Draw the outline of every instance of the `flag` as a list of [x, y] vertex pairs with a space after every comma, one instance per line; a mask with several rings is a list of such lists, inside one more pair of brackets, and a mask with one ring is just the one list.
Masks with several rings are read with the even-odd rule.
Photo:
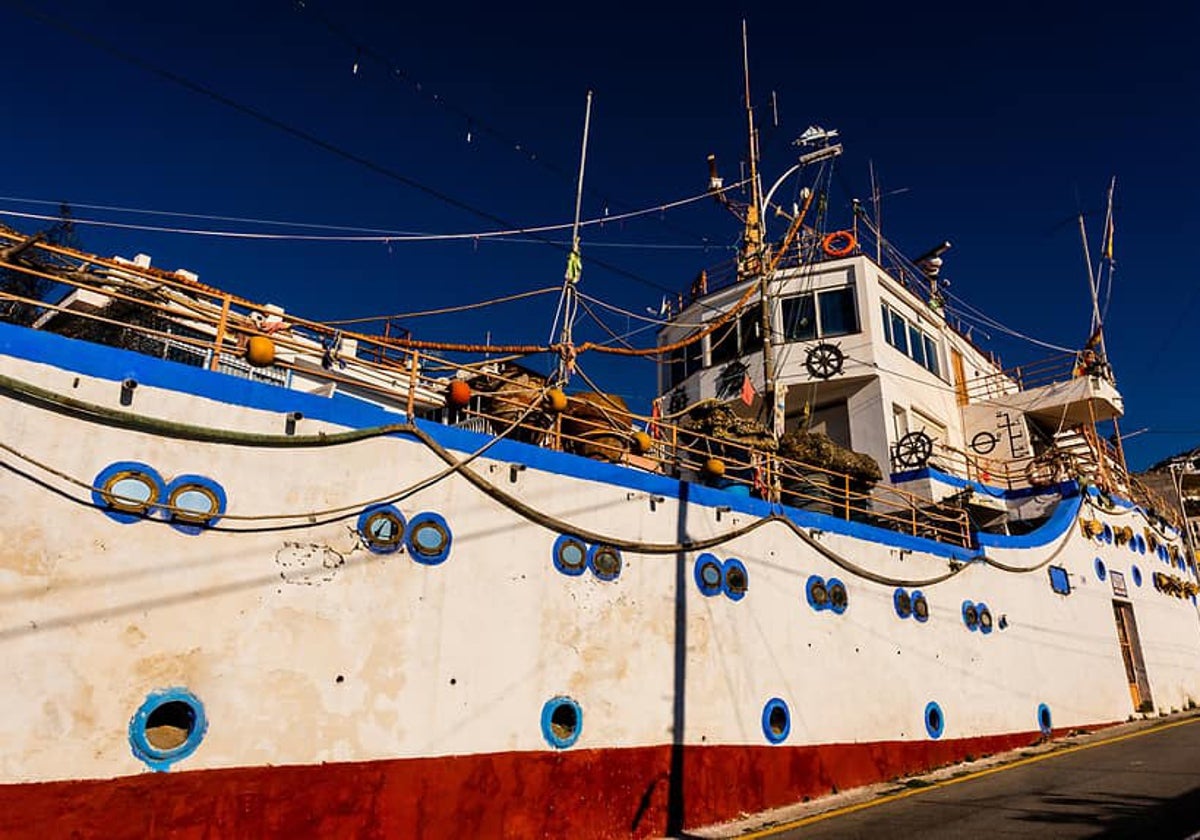
[[1108, 220], [1106, 234], [1106, 239], [1104, 247], [1104, 257], [1111, 262], [1113, 259], [1113, 239], [1115, 230], [1115, 226], [1111, 214]]
[[582, 261], [580, 252], [577, 248], [573, 248], [568, 257], [566, 270], [564, 279], [571, 283], [577, 283], [581, 277], [582, 267]]
[[662, 437], [662, 431], [659, 423], [662, 417], [661, 399], [653, 399], [651, 406], [651, 416], [647, 429], [652, 438], [659, 439]]
[[747, 373], [744, 377], [740, 393], [741, 399], [746, 406], [752, 406], [756, 392]]

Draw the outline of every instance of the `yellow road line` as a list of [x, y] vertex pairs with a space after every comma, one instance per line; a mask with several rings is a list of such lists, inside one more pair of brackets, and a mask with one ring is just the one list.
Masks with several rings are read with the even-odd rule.
[[751, 840], [773, 836], [783, 832], [924, 793], [1045, 760], [1096, 747], [1108, 745], [1200, 721], [1200, 715], [1191, 718], [1124, 734], [1093, 742], [1071, 746], [1018, 760], [924, 786], [906, 790], [867, 801], [839, 808], [753, 832], [737, 835], [737, 840]]

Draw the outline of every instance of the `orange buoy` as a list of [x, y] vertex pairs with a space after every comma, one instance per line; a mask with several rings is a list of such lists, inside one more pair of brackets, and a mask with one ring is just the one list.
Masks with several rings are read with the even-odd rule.
[[245, 357], [250, 364], [257, 367], [264, 367], [272, 365], [275, 360], [275, 342], [270, 338], [263, 335], [255, 335], [250, 337], [246, 348]]
[[857, 242], [853, 232], [846, 230], [840, 230], [826, 235], [822, 240], [822, 248], [826, 255], [833, 257], [841, 257], [849, 255], [855, 249]]
[[456, 379], [451, 382], [448, 388], [446, 399], [447, 404], [453, 407], [460, 408], [467, 406], [471, 397], [471, 389], [469, 384], [464, 380]]
[[638, 431], [633, 434], [633, 442], [635, 450], [639, 454], [644, 454], [650, 451], [653, 444], [652, 438], [645, 431]]
[[554, 388], [547, 391], [545, 395], [544, 402], [547, 410], [555, 413], [559, 413], [565, 410], [567, 406], [567, 398], [565, 394], [561, 389]]
[[720, 458], [710, 457], [704, 463], [702, 468], [705, 475], [711, 478], [719, 478], [724, 476], [726, 468], [724, 462]]

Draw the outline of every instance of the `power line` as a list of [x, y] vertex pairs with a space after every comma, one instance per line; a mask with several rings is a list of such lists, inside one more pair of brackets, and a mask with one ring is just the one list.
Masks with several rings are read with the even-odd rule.
[[[430, 196], [451, 206], [509, 228], [517, 226], [503, 218], [441, 192], [395, 170], [328, 141], [181, 75], [127, 52], [109, 41], [45, 13], [19, 0], [2, 0], [26, 16], [58, 30], [118, 59], [239, 113], [343, 159]], [[589, 262], [616, 275], [674, 296], [678, 290], [662, 285], [631, 271], [594, 258], [589, 258]], [[570, 247], [545, 239], [544, 243], [566, 254], [570, 252]], [[717, 311], [715, 307], [700, 301], [703, 307]]]

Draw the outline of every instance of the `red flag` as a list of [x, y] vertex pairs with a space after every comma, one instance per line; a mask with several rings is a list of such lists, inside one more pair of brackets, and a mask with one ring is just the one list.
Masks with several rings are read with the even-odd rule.
[[741, 389], [741, 399], [746, 406], [752, 406], [756, 392], [747, 373], [745, 374]]
[[648, 432], [653, 438], [658, 439], [662, 437], [661, 429], [659, 423], [662, 417], [661, 404], [659, 399], [654, 399], [651, 405], [651, 417], [648, 426]]

